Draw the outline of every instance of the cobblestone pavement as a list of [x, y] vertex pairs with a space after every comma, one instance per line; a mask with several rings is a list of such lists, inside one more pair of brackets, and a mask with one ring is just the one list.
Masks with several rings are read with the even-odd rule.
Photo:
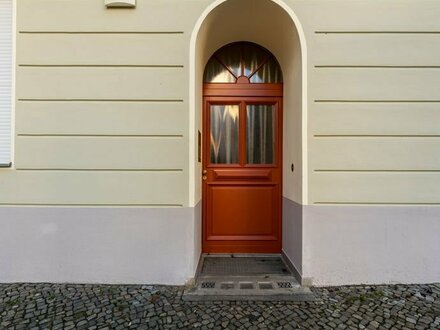
[[422, 285], [366, 286], [354, 286], [318, 288], [312, 289], [321, 300], [314, 302], [290, 303], [256, 302], [227, 302], [191, 303], [182, 301], [183, 288], [166, 286], [79, 285], [31, 284], [0, 284], [0, 329], [175, 329], [195, 328], [208, 329], [277, 329], [364, 329], [440, 329], [440, 284]]

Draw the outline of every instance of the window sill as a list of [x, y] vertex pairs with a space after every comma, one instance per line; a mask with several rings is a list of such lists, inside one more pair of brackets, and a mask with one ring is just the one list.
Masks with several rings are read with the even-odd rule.
[[0, 164], [0, 168], [11, 168], [12, 166], [12, 162], [11, 162], [7, 164]]

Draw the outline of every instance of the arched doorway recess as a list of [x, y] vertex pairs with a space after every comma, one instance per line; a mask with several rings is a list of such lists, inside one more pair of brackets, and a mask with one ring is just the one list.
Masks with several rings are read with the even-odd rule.
[[278, 60], [283, 72], [283, 170], [282, 178], [283, 200], [282, 250], [287, 255], [298, 271], [302, 273], [303, 247], [303, 234], [302, 205], [307, 203], [307, 85], [307, 52], [304, 32], [293, 8], [282, 0], [213, 0], [203, 11], [195, 24], [190, 40], [189, 72], [190, 76], [189, 95], [189, 141], [190, 145], [189, 162], [189, 205], [195, 207], [194, 242], [194, 258], [196, 262], [202, 247], [202, 162], [198, 162], [198, 132], [203, 132], [202, 124], [203, 94], [203, 75], [206, 64], [216, 50], [227, 44], [237, 41], [249, 41], [260, 45], [269, 50]]
[[220, 48], [207, 63], [204, 74], [203, 96], [204, 100], [203, 119], [203, 252], [212, 253], [281, 253], [282, 199], [282, 99], [283, 89], [281, 69], [275, 57], [268, 51], [262, 47], [250, 42], [236, 42]]

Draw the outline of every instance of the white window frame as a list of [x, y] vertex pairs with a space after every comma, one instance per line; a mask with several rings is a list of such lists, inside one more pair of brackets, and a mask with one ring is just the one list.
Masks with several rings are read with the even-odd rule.
[[[10, 16], [10, 23], [11, 21], [10, 30], [6, 32], [10, 34], [10, 47], [8, 48], [4, 45], [0, 45], [1, 50], [5, 50], [6, 52], [10, 52], [9, 60], [6, 60], [6, 67], [4, 64], [2, 68], [8, 68], [9, 73], [6, 77], [2, 74], [0, 77], [0, 86], [7, 86], [7, 82], [9, 81], [9, 90], [6, 90], [6, 94], [9, 100], [6, 102], [6, 107], [5, 114], [9, 109], [9, 126], [0, 126], [0, 132], [2, 129], [4, 134], [9, 135], [9, 140], [6, 145], [0, 151], [1, 153], [5, 153], [7, 155], [0, 156], [0, 169], [5, 168], [11, 168], [14, 161], [14, 139], [15, 131], [14, 133], [15, 111], [15, 70], [16, 24], [16, 0], [0, 0], [1, 1], [9, 1], [11, 7]], [[8, 63], [11, 67], [7, 67]], [[2, 82], [6, 79], [6, 83]], [[0, 97], [2, 97], [2, 93], [0, 93]], [[10, 107], [7, 107], [8, 102]], [[2, 41], [0, 38], [0, 44]]]

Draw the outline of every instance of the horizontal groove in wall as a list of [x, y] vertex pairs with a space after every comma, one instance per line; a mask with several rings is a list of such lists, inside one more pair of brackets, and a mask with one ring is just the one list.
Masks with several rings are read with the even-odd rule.
[[164, 103], [180, 103], [184, 101], [185, 100], [179, 99], [170, 99], [166, 100], [154, 99], [34, 99], [20, 98], [22, 99], [18, 99], [18, 101], [23, 102], [133, 102]]
[[166, 34], [184, 34], [184, 32], [182, 31], [30, 31], [22, 30], [18, 32], [21, 34], [135, 34], [159, 34], [157, 35]]
[[440, 137], [440, 135], [388, 135], [353, 135], [338, 135], [340, 134], [325, 135], [315, 134], [317, 135], [313, 135], [313, 137], [318, 138], [436, 138]]
[[82, 137], [86, 138], [91, 137], [114, 138], [182, 138], [183, 136], [184, 135], [178, 134], [156, 135], [126, 135], [118, 134], [120, 135], [114, 134], [59, 134], [35, 134], [19, 133], [21, 134], [17, 134], [17, 136], [22, 137]]
[[179, 207], [177, 208], [183, 207], [183, 204], [58, 204], [38, 203], [0, 203], [0, 206], [22, 206], [49, 207], [47, 206], [56, 207], [157, 207], [161, 208], [170, 207]]
[[321, 30], [319, 31], [315, 31], [315, 34], [440, 34], [440, 31], [334, 31], [330, 30], [324, 31], [325, 30]]
[[350, 172], [363, 173], [378, 173], [376, 172], [383, 173], [436, 173], [440, 172], [440, 169], [412, 169], [414, 170], [408, 169], [397, 170], [395, 169], [316, 169], [313, 171], [317, 173], [324, 172], [324, 173], [331, 172], [345, 172], [352, 173]]
[[431, 205], [435, 206], [436, 205], [440, 205], [440, 202], [425, 203], [419, 202], [421, 203], [406, 203], [402, 202], [402, 203], [393, 202], [387, 203], [389, 202], [326, 202], [328, 201], [324, 202], [318, 201], [320, 202], [313, 202], [314, 205], [374, 205], [372, 206], [377, 205], [379, 206], [384, 205], [396, 205], [403, 206], [408, 205], [406, 206], [419, 205], [427, 205], [427, 206]]
[[335, 68], [335, 69], [339, 68], [370, 69], [422, 69], [440, 69], [440, 65], [429, 66], [427, 65], [316, 65], [313, 67], [318, 68], [326, 68], [330, 69]]
[[167, 173], [172, 172], [183, 172], [183, 169], [108, 169], [86, 168], [77, 168], [73, 169], [63, 168], [16, 168], [16, 171], [31, 171], [36, 172], [43, 171], [62, 172], [66, 171], [67, 172], [163, 172]]
[[90, 64], [35, 64], [19, 64], [19, 67], [27, 67], [50, 68], [184, 68], [184, 65], [147, 65], [149, 64], [142, 65], [138, 64], [138, 65], [112, 65]]
[[313, 101], [316, 103], [440, 103], [440, 100], [328, 100], [318, 99]]

